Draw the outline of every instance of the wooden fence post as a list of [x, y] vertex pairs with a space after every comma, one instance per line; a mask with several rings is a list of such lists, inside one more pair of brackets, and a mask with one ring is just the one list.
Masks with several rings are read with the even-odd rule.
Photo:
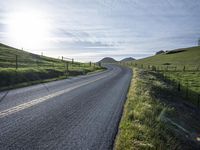
[[66, 66], [67, 64], [67, 74], [69, 70], [69, 63], [67, 62]]
[[69, 70], [68, 66], [69, 68], [68, 63], [66, 60], [65, 67], [65, 71], [66, 75], [68, 75], [68, 71]]
[[185, 65], [183, 68], [183, 71], [185, 71]]
[[186, 93], [186, 98], [190, 97], [189, 96], [189, 91], [188, 86], [189, 86], [187, 82]]
[[181, 87], [180, 82], [178, 82], [178, 88], [177, 86], [179, 93], [181, 89]]
[[55, 70], [55, 66], [53, 62], [52, 65]]
[[16, 55], [16, 69], [18, 69], [18, 55]]

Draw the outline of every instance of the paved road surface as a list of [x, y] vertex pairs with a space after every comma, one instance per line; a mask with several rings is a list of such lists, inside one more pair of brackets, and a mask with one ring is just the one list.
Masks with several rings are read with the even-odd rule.
[[112, 149], [113, 143], [117, 130], [124, 103], [131, 77], [131, 72], [129, 69], [113, 65], [108, 65], [108, 70], [100, 73], [84, 76], [32, 86], [9, 91], [10, 92], [0, 92], [0, 149], [5, 150], [12, 150], [22, 149], [26, 150], [33, 149], [46, 149], [50, 150], [61, 149], [70, 149], [75, 150], [79, 149], [86, 150], [96, 149], [101, 150]]

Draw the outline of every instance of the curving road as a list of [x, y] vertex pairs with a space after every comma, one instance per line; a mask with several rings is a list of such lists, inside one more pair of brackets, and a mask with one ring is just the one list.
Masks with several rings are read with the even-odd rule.
[[121, 115], [132, 73], [130, 69], [125, 68], [114, 65], [107, 65], [107, 70], [103, 72], [85, 76], [83, 76], [32, 86], [4, 92], [0, 92], [0, 149], [5, 150], [12, 150], [46, 149], [50, 150], [61, 149], [70, 149], [75, 150], [80, 149], [87, 150], [96, 149], [101, 150], [112, 149], [113, 143], [118, 127], [118, 125]]

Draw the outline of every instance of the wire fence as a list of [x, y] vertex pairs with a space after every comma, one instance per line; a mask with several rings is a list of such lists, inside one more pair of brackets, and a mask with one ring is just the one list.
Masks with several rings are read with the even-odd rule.
[[131, 62], [128, 62], [124, 63], [120, 63], [128, 66], [132, 66], [140, 68], [147, 69], [155, 71], [200, 71], [200, 65], [195, 65], [191, 64], [190, 66], [190, 64], [186, 65], [172, 65], [169, 63], [165, 63], [161, 65], [152, 65], [137, 63]]
[[[164, 81], [168, 83], [174, 87], [174, 90], [178, 91], [184, 98], [184, 99], [188, 100], [199, 108], [200, 108], [200, 66], [198, 65], [171, 65], [167, 64], [161, 65], [155, 65], [141, 64], [130, 62], [126, 63], [124, 63], [122, 64], [128, 66], [132, 67], [136, 67], [139, 68], [156, 72]], [[188, 75], [189, 76], [184, 76], [184, 75]]]
[[97, 63], [92, 63], [91, 61], [86, 63], [83, 63], [76, 61], [72, 58], [63, 57], [63, 56], [58, 59], [42, 56], [32, 54], [24, 55], [20, 55], [8, 54], [4, 53], [0, 55], [0, 91], [4, 89], [6, 89], [15, 85], [28, 84], [28, 83], [43, 82], [44, 80], [61, 78], [65, 78], [71, 76], [84, 75], [90, 72], [101, 69], [101, 64]]
[[60, 69], [64, 69], [68, 70], [70, 68], [85, 67], [94, 67], [99, 64], [94, 63], [90, 62], [86, 63], [77, 62], [72, 58], [68, 58], [63, 56], [58, 59], [47, 57], [46, 56], [34, 55], [34, 54], [30, 57], [26, 57], [18, 55], [10, 55], [9, 53], [9, 56], [1, 56], [0, 54], [0, 68], [14, 68], [17, 70], [21, 68], [47, 68]]
[[[183, 82], [181, 79], [182, 78], [176, 79], [172, 76], [168, 73], [170, 72], [159, 72], [157, 71], [158, 75], [159, 73], [161, 77], [162, 75], [163, 80], [168, 83], [174, 87], [174, 90], [178, 91], [185, 99], [190, 101], [192, 103], [200, 108], [200, 93], [197, 91], [191, 90], [194, 89], [194, 86], [190, 85], [188, 80], [187, 80]], [[193, 82], [195, 82], [194, 80]]]

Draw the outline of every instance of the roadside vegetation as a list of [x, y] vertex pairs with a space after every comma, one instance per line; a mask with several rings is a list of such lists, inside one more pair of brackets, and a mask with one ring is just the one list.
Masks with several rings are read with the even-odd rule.
[[99, 71], [103, 69], [105, 69], [96, 64], [90, 62], [88, 63], [81, 63], [68, 58], [62, 57], [58, 59], [48, 57], [34, 54], [21, 50], [10, 47], [0, 43], [0, 90], [8, 89], [27, 85], [55, 80], [66, 78], [70, 76], [84, 75], [90, 72]]
[[176, 88], [175, 90], [179, 91], [185, 99], [186, 100], [192, 103], [198, 107], [200, 108], [200, 71], [183, 71], [185, 72], [179, 71], [174, 72], [172, 71], [164, 71], [166, 72], [161, 72], [170, 83], [171, 84]]
[[194, 104], [198, 107], [200, 107], [200, 46], [197, 47], [187, 48], [170, 51], [160, 54], [146, 58], [134, 61], [129, 62], [123, 65], [125, 65], [131, 67], [135, 67], [147, 70], [150, 70], [155, 71], [163, 76], [164, 76], [164, 80], [165, 80], [171, 84], [184, 96], [187, 101], [189, 101]]
[[142, 149], [156, 149], [163, 150], [168, 149], [193, 150], [200, 149], [200, 130], [199, 126], [200, 122], [200, 78], [200, 47], [194, 47], [171, 52], [169, 51], [165, 53], [142, 59], [128, 62], [120, 63], [133, 69], [134, 74], [124, 109], [123, 115], [121, 120], [117, 137], [115, 143], [115, 149], [117, 150]]
[[200, 120], [197, 115], [199, 110], [193, 111], [196, 109], [189, 105], [182, 103], [182, 99], [180, 94], [178, 92], [174, 92], [174, 87], [165, 82], [161, 76], [155, 72], [136, 68], [133, 70], [134, 74], [129, 91], [127, 100], [124, 108], [124, 112], [121, 120], [117, 137], [115, 143], [115, 149], [118, 150], [142, 149], [140, 150], [149, 149], [160, 149], [158, 150], [179, 149], [181, 150], [186, 149], [198, 149], [200, 145], [199, 141], [199, 135], [200, 131], [199, 126]]
[[120, 125], [119, 130], [118, 137], [117, 137], [115, 149], [117, 150], [144, 149], [168, 148], [169, 150], [171, 146], [175, 146], [169, 143], [177, 141], [174, 135], [170, 132], [167, 129], [163, 123], [159, 121], [159, 117], [163, 111], [165, 114], [170, 113], [171, 109], [160, 102], [153, 97], [152, 91], [154, 86], [160, 86], [160, 82], [156, 82], [155, 77], [143, 71], [134, 68], [134, 75], [129, 92], [127, 101], [125, 105], [124, 112]]

